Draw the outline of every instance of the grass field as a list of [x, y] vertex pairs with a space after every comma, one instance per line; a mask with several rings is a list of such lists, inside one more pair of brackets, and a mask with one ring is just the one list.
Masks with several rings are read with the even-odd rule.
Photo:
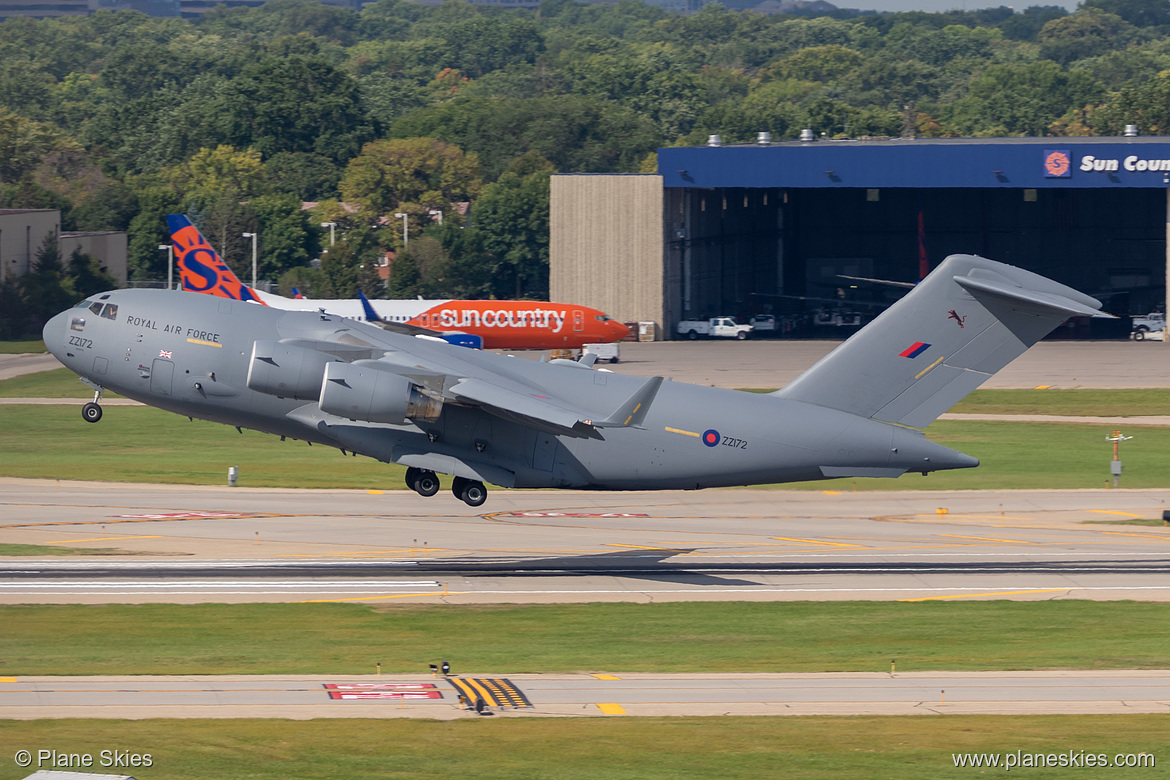
[[36, 339], [17, 341], [0, 341], [0, 354], [14, 354], [41, 353], [48, 352], [42, 339], [36, 337]]
[[1170, 604], [1138, 602], [823, 602], [511, 605], [472, 606], [332, 603], [218, 605], [0, 605], [0, 675], [373, 673], [378, 662], [384, 672], [425, 672], [429, 663], [447, 658], [457, 674], [594, 671], [629, 672], [774, 672], [887, 671], [895, 658], [899, 671], [1164, 668], [1170, 639]]
[[[0, 381], [0, 398], [73, 398], [91, 400], [94, 391], [81, 382], [76, 374], [65, 367], [45, 371], [26, 374]], [[105, 398], [120, 397], [108, 391]]]
[[0, 556], [31, 556], [54, 555], [104, 555], [127, 554], [121, 551], [96, 548], [81, 548], [69, 546], [18, 544], [0, 543]]
[[[163, 720], [123, 721], [101, 720], [11, 721], [0, 723], [6, 755], [0, 761], [0, 780], [23, 778], [32, 771], [14, 768], [10, 756], [18, 749], [54, 749], [100, 757], [100, 751], [113, 748], [152, 756], [150, 770], [83, 769], [79, 771], [126, 772], [151, 780], [250, 778], [254, 780], [400, 778], [407, 780], [554, 778], [561, 780], [648, 780], [687, 778], [719, 780], [789, 778], [805, 780], [878, 779], [916, 780], [949, 777], [1013, 775], [1002, 770], [955, 769], [954, 753], [1022, 752], [1052, 754], [1084, 751], [1109, 755], [1151, 753], [1164, 762], [1170, 754], [1165, 715], [986, 717], [982, 716], [895, 717], [524, 719], [481, 718], [446, 722], [415, 720]], [[1166, 777], [1165, 769], [1016, 769], [1027, 778]]]
[[[381, 489], [404, 489], [402, 467], [382, 464], [367, 458], [345, 458], [336, 450], [249, 431], [240, 434], [232, 427], [185, 418], [147, 407], [109, 407], [98, 425], [83, 423], [77, 406], [0, 406], [0, 475], [20, 477], [195, 484], [225, 484], [228, 466], [239, 466], [242, 486]], [[1111, 447], [1105, 440], [1111, 426], [943, 421], [927, 429], [931, 439], [979, 458], [983, 464], [977, 469], [906, 476], [896, 480], [865, 479], [786, 484], [784, 488], [850, 490], [1100, 488], [1108, 484]], [[1126, 431], [1136, 437], [1124, 444], [1124, 487], [1145, 488], [1170, 486], [1170, 428], [1145, 427]]]

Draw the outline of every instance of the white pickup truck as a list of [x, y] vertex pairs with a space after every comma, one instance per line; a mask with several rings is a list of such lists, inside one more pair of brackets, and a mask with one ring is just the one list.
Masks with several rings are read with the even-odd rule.
[[1152, 312], [1144, 316], [1137, 316], [1132, 318], [1132, 334], [1135, 340], [1143, 340], [1148, 338], [1148, 334], [1161, 331], [1165, 328], [1165, 314], [1161, 312]]
[[740, 340], [747, 339], [753, 329], [751, 325], [744, 325], [736, 323], [733, 317], [715, 317], [708, 320], [685, 320], [678, 323], [677, 332], [692, 340], [696, 339], [700, 336], [706, 336], [722, 338], [734, 338]]

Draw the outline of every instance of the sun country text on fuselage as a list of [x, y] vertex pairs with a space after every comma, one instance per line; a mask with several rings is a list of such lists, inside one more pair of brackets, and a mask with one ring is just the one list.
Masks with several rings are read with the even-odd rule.
[[[399, 299], [369, 301], [377, 316], [389, 322], [414, 326], [438, 332], [465, 333], [480, 337], [485, 349], [579, 349], [586, 344], [618, 341], [629, 334], [628, 328], [595, 308], [573, 304], [512, 300]], [[368, 319], [360, 300], [288, 298], [251, 289], [242, 283], [188, 219], [182, 215], [167, 215], [183, 289], [236, 300], [253, 301], [284, 310], [313, 311], [323, 309], [332, 314], [356, 320]]]

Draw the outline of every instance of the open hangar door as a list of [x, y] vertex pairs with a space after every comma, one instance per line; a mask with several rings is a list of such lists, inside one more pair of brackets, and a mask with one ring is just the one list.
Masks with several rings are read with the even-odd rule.
[[[755, 314], [774, 314], [781, 337], [843, 338], [901, 296], [905, 289], [845, 279], [842, 275], [910, 282], [918, 281], [923, 252], [931, 269], [952, 253], [974, 253], [1040, 273], [1101, 298], [1107, 311], [1124, 317], [1164, 309], [1165, 295], [1167, 192], [1160, 189], [1116, 188], [1064, 190], [1013, 188], [666, 188], [665, 195], [666, 291], [680, 320], [732, 314], [743, 321]], [[1127, 338], [1129, 321], [1074, 322], [1055, 333], [1055, 337]]]

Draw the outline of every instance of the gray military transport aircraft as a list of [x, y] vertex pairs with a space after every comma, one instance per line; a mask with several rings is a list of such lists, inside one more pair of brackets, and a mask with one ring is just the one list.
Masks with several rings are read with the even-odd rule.
[[176, 291], [133, 289], [96, 294], [48, 321], [42, 334], [50, 352], [95, 390], [94, 401], [83, 406], [83, 419], [96, 423], [101, 417], [100, 399], [104, 388], [171, 412], [315, 443], [407, 466], [407, 485], [426, 497], [439, 491], [437, 472], [454, 475], [453, 494], [474, 507], [486, 500], [485, 481], [506, 487], [552, 487], [614, 490], [689, 489], [863, 476], [885, 477], [977, 466], [977, 459], [929, 441], [920, 430], [1071, 315], [1099, 315], [1099, 301], [1031, 272], [971, 255], [954, 255], [886, 311], [782, 390], [766, 395], [609, 373], [572, 360], [539, 362], [482, 352], [393, 332], [321, 312], [284, 311], [240, 301]]

